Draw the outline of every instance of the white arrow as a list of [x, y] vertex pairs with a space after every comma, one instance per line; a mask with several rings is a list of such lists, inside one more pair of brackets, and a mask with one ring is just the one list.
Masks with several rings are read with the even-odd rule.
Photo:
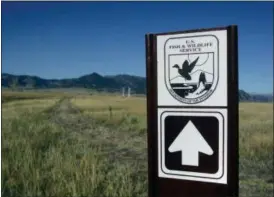
[[173, 152], [182, 151], [182, 155], [181, 162], [182, 165], [199, 166], [199, 151], [208, 155], [212, 155], [213, 154], [213, 150], [212, 149], [203, 137], [195, 126], [190, 120], [187, 124], [169, 147], [169, 152]]

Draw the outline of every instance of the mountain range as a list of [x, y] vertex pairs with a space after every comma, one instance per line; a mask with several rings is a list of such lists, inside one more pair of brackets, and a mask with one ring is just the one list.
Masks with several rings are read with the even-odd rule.
[[[99, 74], [94, 72], [94, 73], [82, 76], [78, 78], [60, 79], [44, 79], [36, 76], [24, 75], [14, 75], [6, 73], [2, 73], [1, 86], [7, 88], [21, 88], [32, 89], [61, 88], [86, 88], [93, 89], [99, 91], [115, 92], [119, 92], [124, 87], [130, 87], [133, 92], [137, 94], [146, 94], [146, 78], [144, 77], [123, 74], [110, 76], [103, 76]], [[243, 90], [239, 90], [239, 100], [242, 101], [267, 102], [273, 102], [273, 95], [269, 94], [252, 94], [248, 93]]]
[[35, 88], [39, 89], [54, 88], [85, 88], [94, 89], [100, 91], [114, 92], [121, 91], [121, 88], [125, 87], [129, 87], [137, 94], [144, 94], [146, 87], [146, 81], [144, 77], [142, 77], [127, 75], [103, 76], [99, 74], [94, 72], [94, 73], [82, 76], [78, 78], [54, 79], [44, 79], [36, 76], [22, 75], [14, 75], [6, 73], [2, 73], [2, 87], [11, 88], [24, 88], [31, 89]]

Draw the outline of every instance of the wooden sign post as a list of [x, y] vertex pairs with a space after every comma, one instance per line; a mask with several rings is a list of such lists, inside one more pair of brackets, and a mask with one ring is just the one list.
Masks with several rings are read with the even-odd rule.
[[149, 197], [238, 197], [238, 76], [238, 51], [237, 26], [228, 26], [228, 27], [194, 30], [146, 35], [147, 94], [148, 140], [149, 191]]

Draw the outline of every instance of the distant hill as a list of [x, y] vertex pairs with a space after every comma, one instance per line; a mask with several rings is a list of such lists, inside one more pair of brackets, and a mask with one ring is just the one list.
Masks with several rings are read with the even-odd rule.
[[144, 94], [146, 87], [146, 82], [144, 77], [142, 77], [127, 75], [103, 76], [97, 73], [94, 73], [82, 76], [78, 78], [62, 79], [59, 80], [55, 79], [44, 79], [36, 76], [20, 75], [13, 75], [6, 73], [2, 73], [2, 87], [11, 88], [29, 88], [33, 89], [34, 88], [38, 89], [45, 88], [87, 88], [94, 89], [100, 91], [107, 91], [111, 92], [120, 91], [124, 87], [129, 87], [137, 94]]
[[[97, 73], [94, 73], [82, 76], [78, 78], [62, 79], [59, 80], [55, 79], [44, 79], [36, 76], [22, 75], [14, 75], [6, 73], [2, 73], [2, 87], [11, 88], [29, 88], [33, 89], [34, 88], [38, 89], [47, 88], [86, 88], [93, 89], [99, 91], [118, 92], [124, 87], [129, 87], [137, 94], [146, 94], [146, 81], [145, 77], [134, 76], [125, 74], [123, 75], [103, 76]], [[265, 102], [273, 102], [273, 95], [253, 94], [248, 93], [243, 90], [239, 90], [239, 100], [242, 101]]]
[[250, 94], [252, 98], [254, 101], [267, 102], [273, 102], [273, 95], [271, 94], [255, 94], [257, 93], [253, 94], [254, 93]]

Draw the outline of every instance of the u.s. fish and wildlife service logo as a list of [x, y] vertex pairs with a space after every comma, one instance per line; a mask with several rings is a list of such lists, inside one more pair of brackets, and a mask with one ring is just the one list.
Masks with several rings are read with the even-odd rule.
[[175, 45], [175, 40], [165, 47], [166, 52], [165, 71], [166, 69], [165, 80], [166, 84], [169, 91], [174, 98], [183, 103], [189, 104], [193, 104], [200, 103], [204, 101], [210, 97], [213, 93], [217, 85], [218, 81], [218, 39], [214, 36], [208, 36], [208, 40], [205, 35], [204, 37], [198, 37], [178, 38], [177, 43], [180, 43]]

